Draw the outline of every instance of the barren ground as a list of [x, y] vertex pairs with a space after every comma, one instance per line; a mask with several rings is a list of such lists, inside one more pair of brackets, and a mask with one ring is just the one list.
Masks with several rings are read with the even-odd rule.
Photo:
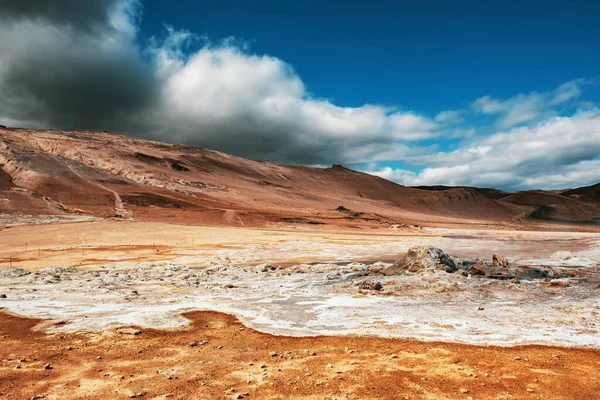
[[[600, 235], [593, 233], [439, 229], [378, 229], [330, 230], [325, 227], [270, 229], [203, 227], [107, 220], [12, 227], [0, 231], [0, 296], [0, 332], [0, 391], [6, 399], [18, 399], [41, 395], [49, 399], [78, 398], [128, 398], [141, 392], [143, 398], [294, 398], [469, 399], [505, 398], [594, 399], [600, 390]], [[537, 266], [573, 271], [573, 279], [501, 281], [435, 271], [415, 275], [377, 276], [371, 272], [387, 266], [413, 245], [435, 245], [458, 259], [490, 258], [493, 252], [503, 254], [516, 265]], [[384, 290], [360, 292], [357, 285], [364, 280], [380, 281]], [[125, 326], [137, 326], [141, 334], [118, 333]]]
[[[502, 348], [350, 336], [295, 338], [268, 335], [246, 328], [231, 316], [212, 312], [194, 312], [185, 315], [192, 321], [187, 329], [170, 331], [144, 329], [137, 336], [114, 330], [47, 335], [31, 330], [39, 321], [0, 314], [0, 332], [3, 336], [0, 351], [0, 391], [6, 399], [42, 398], [51, 399], [81, 398], [92, 399], [112, 399], [136, 397], [155, 399], [220, 399], [237, 398], [260, 399], [469, 399], [596, 399], [600, 389], [600, 351], [593, 349], [571, 349], [535, 346]], [[190, 347], [190, 342], [198, 342], [198, 346]], [[48, 362], [53, 369], [43, 369]]]

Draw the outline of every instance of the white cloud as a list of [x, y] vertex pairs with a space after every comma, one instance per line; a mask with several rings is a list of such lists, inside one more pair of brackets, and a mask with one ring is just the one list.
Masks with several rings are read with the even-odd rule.
[[440, 123], [453, 124], [458, 124], [464, 121], [463, 115], [462, 117], [463, 112], [459, 110], [446, 110], [448, 111], [443, 111], [439, 113], [435, 116], [435, 121]]
[[508, 128], [529, 122], [539, 122], [539, 118], [547, 118], [556, 114], [556, 112], [552, 107], [565, 103], [580, 97], [581, 93], [580, 86], [586, 82], [580, 78], [563, 84], [554, 90], [542, 93], [532, 92], [528, 94], [520, 94], [505, 100], [496, 99], [489, 96], [484, 96], [475, 100], [472, 104], [472, 108], [478, 113], [497, 116], [497, 126], [501, 128]]
[[386, 176], [397, 182], [406, 182], [411, 185], [449, 185], [492, 186], [508, 188], [522, 188], [531, 187], [553, 189], [600, 182], [600, 109], [590, 111], [580, 111], [570, 117], [556, 117], [532, 127], [517, 127], [485, 137], [479, 137], [453, 152], [441, 152], [429, 160], [430, 166], [424, 169], [418, 174], [411, 175], [404, 170], [394, 170], [390, 168], [372, 169], [366, 171], [379, 176]]

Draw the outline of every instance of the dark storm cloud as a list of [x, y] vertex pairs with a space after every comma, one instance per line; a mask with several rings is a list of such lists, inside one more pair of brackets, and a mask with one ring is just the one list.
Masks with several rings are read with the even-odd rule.
[[127, 14], [128, 9], [114, 10], [115, 15], [109, 15], [116, 1], [84, 1], [64, 0], [19, 2], [11, 0], [0, 3], [0, 21], [12, 21], [0, 27], [0, 35], [3, 39], [0, 45], [0, 91], [11, 95], [0, 98], [0, 111], [9, 118], [48, 127], [66, 129], [119, 129], [117, 119], [150, 104], [156, 94], [156, 82], [151, 68], [142, 58], [135, 42], [134, 27], [130, 25], [135, 16]]
[[13, 22], [21, 20], [39, 20], [48, 23], [73, 25], [85, 30], [96, 27], [106, 26], [110, 8], [116, 4], [118, 0], [96, 0], [92, 1], [78, 0], [3, 0], [0, 3], [0, 19]]

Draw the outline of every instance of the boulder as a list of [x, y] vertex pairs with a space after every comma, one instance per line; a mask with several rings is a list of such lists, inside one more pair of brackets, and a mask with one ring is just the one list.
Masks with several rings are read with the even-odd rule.
[[469, 273], [474, 276], [482, 276], [487, 278], [502, 279], [511, 279], [515, 277], [515, 273], [514, 269], [510, 267], [508, 260], [503, 256], [497, 254], [493, 254], [491, 263], [483, 260], [479, 260], [468, 268]]
[[455, 272], [457, 269], [455, 262], [445, 252], [438, 248], [429, 246], [416, 246], [411, 248], [394, 263], [391, 267], [387, 268], [381, 272], [385, 275], [390, 275], [406, 273], [418, 273], [427, 270], [443, 270], [449, 273]]
[[492, 259], [492, 266], [495, 268], [508, 268], [509, 266], [508, 260], [504, 256], [496, 254], [493, 254]]
[[468, 271], [471, 275], [478, 276], [484, 276], [488, 277], [492, 275], [492, 268], [483, 261], [481, 260], [474, 264], [469, 267]]

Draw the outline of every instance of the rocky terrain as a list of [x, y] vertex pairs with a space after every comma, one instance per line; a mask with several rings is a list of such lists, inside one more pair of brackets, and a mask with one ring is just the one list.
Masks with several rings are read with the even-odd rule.
[[[179, 314], [184, 311], [200, 309], [232, 313], [249, 326], [264, 332], [296, 336], [324, 334], [362, 334], [501, 345], [534, 343], [539, 344], [600, 346], [598, 327], [600, 323], [599, 276], [600, 242], [596, 234], [532, 233], [489, 233], [478, 231], [422, 229], [420, 235], [404, 233], [400, 235], [327, 232], [289, 232], [223, 228], [190, 228], [172, 239], [174, 244], [153, 249], [140, 243], [110, 246], [118, 236], [107, 236], [100, 242], [91, 241], [74, 248], [65, 245], [68, 236], [49, 238], [52, 226], [11, 228], [0, 236], [8, 240], [8, 233], [27, 236], [31, 247], [43, 246], [63, 266], [38, 269], [35, 260], [17, 259], [0, 271], [0, 293], [6, 296], [0, 303], [6, 310], [22, 315], [68, 321], [57, 331], [96, 330], [123, 325], [163, 328], [185, 327], [187, 323]], [[61, 227], [63, 236], [70, 231], [79, 235], [78, 222]], [[169, 237], [169, 226], [176, 232], [177, 226], [157, 225], [153, 229]], [[129, 222], [119, 228], [125, 236], [139, 225]], [[27, 234], [35, 229], [42, 231], [39, 239]], [[482, 247], [493, 249], [486, 257], [480, 257]], [[54, 247], [46, 248], [48, 241], [54, 242]], [[503, 248], [505, 255], [493, 254]], [[86, 222], [90, 226], [107, 223]]]
[[346, 227], [389, 227], [420, 224], [425, 226], [456, 225], [517, 227], [531, 229], [558, 229], [552, 225], [598, 228], [600, 215], [600, 200], [596, 190], [581, 188], [559, 194], [540, 192], [504, 193], [496, 190], [459, 187], [409, 188], [337, 165], [330, 168], [317, 168], [283, 165], [245, 159], [193, 146], [173, 145], [137, 139], [104, 132], [72, 132], [9, 128], [0, 128], [0, 213], [9, 214], [17, 220], [22, 216], [61, 215], [234, 226], [268, 226], [298, 224], [327, 225]]

